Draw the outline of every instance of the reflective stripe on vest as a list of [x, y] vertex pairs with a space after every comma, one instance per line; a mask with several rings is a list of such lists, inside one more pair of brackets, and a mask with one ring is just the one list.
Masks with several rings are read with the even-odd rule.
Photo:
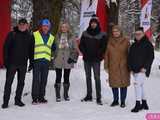
[[35, 40], [34, 56], [35, 61], [37, 59], [43, 59], [44, 58], [50, 61], [51, 59], [51, 47], [54, 41], [54, 36], [50, 34], [47, 44], [45, 44], [41, 35], [39, 31], [37, 31], [33, 33]]

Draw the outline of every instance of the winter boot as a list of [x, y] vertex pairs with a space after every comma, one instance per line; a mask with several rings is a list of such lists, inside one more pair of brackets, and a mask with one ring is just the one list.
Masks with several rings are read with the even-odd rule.
[[61, 100], [60, 92], [61, 86], [61, 84], [55, 84], [54, 88], [55, 87], [56, 98], [56, 102], [60, 102]]
[[125, 106], [125, 102], [121, 102], [121, 103], [120, 107], [123, 108], [125, 108], [126, 104]]
[[142, 102], [141, 109], [148, 110], [149, 110], [149, 108], [146, 100], [142, 100]]
[[136, 103], [135, 107], [130, 111], [136, 113], [140, 111], [141, 110], [141, 106], [140, 101], [136, 101]]
[[96, 98], [98, 99], [96, 101], [98, 105], [103, 105], [103, 104], [100, 98]]
[[110, 106], [113, 107], [120, 105], [118, 104], [120, 103], [116, 100], [114, 100]]
[[71, 84], [64, 84], [66, 83], [63, 84], [64, 90], [64, 99], [65, 101], [69, 101], [70, 99], [68, 93], [70, 85]]

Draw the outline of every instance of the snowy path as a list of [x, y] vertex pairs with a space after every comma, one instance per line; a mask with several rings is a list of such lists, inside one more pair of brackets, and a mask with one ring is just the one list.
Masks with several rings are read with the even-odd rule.
[[[31, 99], [30, 94], [23, 97], [24, 102], [27, 103], [25, 107], [21, 108], [14, 106], [14, 94], [16, 83], [16, 79], [14, 82], [12, 92], [9, 109], [3, 110], [0, 107], [0, 120], [10, 120], [8, 119], [15, 120], [145, 120], [146, 113], [155, 112], [160, 112], [160, 93], [159, 95], [160, 89], [160, 70], [158, 70], [158, 63], [160, 63], [160, 53], [156, 53], [156, 59], [155, 59], [152, 71], [151, 76], [146, 82], [146, 88], [148, 98], [148, 102], [150, 106], [150, 111], [142, 111], [136, 114], [130, 112], [130, 111], [134, 105], [135, 98], [134, 95], [134, 89], [132, 84], [128, 90], [128, 94], [126, 103], [127, 107], [123, 109], [119, 107], [112, 108], [109, 106], [112, 101], [112, 95], [111, 90], [106, 82], [107, 76], [102, 67], [101, 77], [102, 85], [103, 106], [97, 106], [95, 102], [87, 103], [83, 103], [79, 100], [84, 97], [86, 92], [85, 79], [82, 60], [79, 61], [75, 68], [72, 72], [71, 77], [71, 84], [70, 93], [71, 101], [67, 102], [61, 102], [56, 104], [55, 99], [54, 85], [55, 75], [54, 71], [50, 71], [49, 76], [47, 87], [47, 93], [46, 97], [49, 101], [49, 104], [39, 105], [35, 106], [31, 105]], [[5, 81], [5, 71], [0, 69], [0, 104], [2, 104], [3, 89]], [[24, 93], [30, 93], [32, 80], [32, 74], [27, 72], [25, 88], [24, 89]], [[95, 97], [95, 90], [94, 93], [94, 99]], [[93, 83], [94, 86], [94, 80]]]

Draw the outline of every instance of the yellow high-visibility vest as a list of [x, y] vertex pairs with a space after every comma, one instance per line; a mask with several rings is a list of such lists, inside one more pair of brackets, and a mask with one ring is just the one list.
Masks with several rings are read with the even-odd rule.
[[41, 35], [39, 31], [37, 31], [33, 33], [35, 40], [34, 55], [34, 60], [40, 59], [44, 59], [43, 58], [47, 60], [51, 61], [51, 48], [54, 41], [54, 36], [50, 34], [47, 44], [45, 44]]

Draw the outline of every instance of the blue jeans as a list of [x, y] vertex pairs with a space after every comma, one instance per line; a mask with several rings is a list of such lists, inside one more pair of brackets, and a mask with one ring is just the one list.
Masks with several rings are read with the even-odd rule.
[[119, 89], [120, 91], [120, 96], [121, 102], [125, 102], [127, 94], [127, 87], [122, 87], [124, 88], [112, 88], [113, 96], [114, 101], [119, 101]]

